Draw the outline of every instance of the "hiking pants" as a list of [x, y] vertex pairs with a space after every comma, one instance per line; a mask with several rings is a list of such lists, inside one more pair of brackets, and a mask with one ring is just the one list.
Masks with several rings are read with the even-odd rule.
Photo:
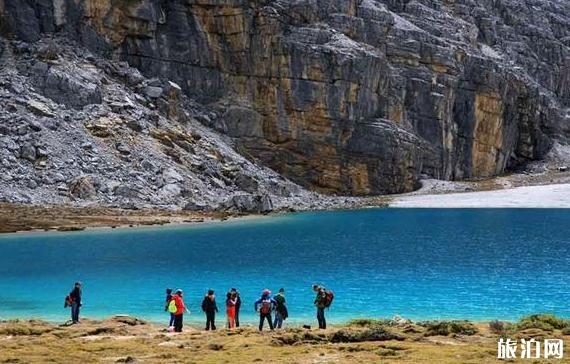
[[174, 313], [170, 313], [170, 316], [169, 327], [174, 326], [175, 317]]
[[236, 306], [235, 317], [235, 326], [238, 327], [240, 326], [239, 319], [239, 307]]
[[215, 311], [206, 311], [206, 326], [205, 330], [216, 330], [215, 321]]
[[264, 324], [264, 320], [267, 319], [270, 330], [273, 330], [273, 327], [271, 313], [263, 314], [260, 313], [260, 320], [259, 327], [259, 331], [262, 331]]
[[183, 314], [178, 314], [180, 315], [174, 315], [174, 331], [177, 332], [182, 332], [183, 324]]
[[283, 322], [284, 320], [282, 315], [280, 312], [276, 311], [275, 316], [274, 322], [273, 324], [274, 328], [282, 328]]
[[77, 323], [79, 322], [80, 304], [74, 301], [71, 305], [71, 318], [73, 323]]
[[317, 318], [320, 330], [321, 329], [326, 329], [325, 309], [326, 308], [319, 308], [318, 306], [317, 311]]

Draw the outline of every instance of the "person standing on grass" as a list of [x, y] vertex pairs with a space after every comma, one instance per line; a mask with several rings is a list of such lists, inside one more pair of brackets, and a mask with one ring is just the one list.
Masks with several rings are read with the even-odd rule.
[[241, 298], [239, 291], [235, 288], [231, 288], [230, 292], [236, 296], [235, 316], [235, 326], [238, 327], [240, 326], [239, 318], [239, 314], [242, 303]]
[[71, 314], [72, 324], [80, 324], [79, 316], [80, 312], [80, 308], [82, 305], [81, 296], [82, 298], [82, 286], [81, 282], [75, 282], [74, 287], [70, 293], [66, 298], [66, 306], [71, 306]]
[[[169, 311], [169, 305], [172, 299], [172, 290], [171, 288], [167, 288], [166, 291], [166, 295], [164, 311]], [[175, 316], [174, 313], [170, 312], [170, 316], [169, 327], [173, 327], [174, 325], [174, 320]]]
[[237, 298], [235, 294], [230, 291], [227, 293], [226, 306], [226, 310], [228, 322], [228, 328], [231, 329], [235, 328], [235, 322], [236, 304]]
[[263, 331], [264, 321], [267, 320], [271, 331], [273, 329], [273, 325], [271, 315], [272, 309], [273, 311], [276, 305], [275, 299], [271, 298], [271, 293], [268, 289], [264, 289], [260, 298], [254, 304], [254, 309], [260, 313], [259, 331]]
[[186, 309], [183, 299], [183, 291], [179, 288], [172, 297], [172, 299], [169, 305], [169, 311], [174, 314], [174, 331], [179, 333], [182, 332], [183, 324], [183, 314], [190, 311]]
[[216, 303], [215, 298], [214, 290], [210, 289], [207, 294], [204, 298], [202, 302], [202, 309], [206, 315], [206, 326], [205, 331], [212, 330], [216, 330], [215, 321], [215, 316], [217, 311], [218, 313], [218, 308]]
[[280, 288], [278, 294], [274, 296], [273, 300], [274, 299], [276, 303], [275, 314], [275, 319], [273, 324], [274, 328], [278, 328], [278, 329], [282, 328], [283, 322], [287, 319], [288, 315], [288, 311], [286, 305], [285, 292], [284, 288]]
[[316, 305], [317, 311], [317, 318], [319, 326], [319, 329], [326, 329], [325, 309], [330, 307], [334, 298], [334, 294], [332, 291], [328, 290], [325, 287], [314, 284], [312, 288], [315, 293], [316, 291], [316, 296], [314, 302], [315, 307]]

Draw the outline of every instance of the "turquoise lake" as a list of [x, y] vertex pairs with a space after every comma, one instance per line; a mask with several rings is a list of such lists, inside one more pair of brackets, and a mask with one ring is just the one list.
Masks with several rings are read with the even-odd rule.
[[265, 286], [276, 292], [281, 286], [286, 289], [291, 323], [315, 325], [312, 284], [320, 283], [335, 291], [335, 302], [327, 314], [330, 322], [340, 322], [357, 317], [391, 317], [397, 314], [410, 319], [462, 318], [475, 320], [492, 319], [516, 319], [529, 313], [548, 312], [570, 318], [570, 210], [554, 209], [368, 209], [352, 211], [312, 212], [196, 225], [95, 230], [69, 233], [31, 233], [0, 236], [0, 319], [37, 317], [55, 321], [65, 321], [70, 312], [63, 308], [63, 299], [77, 279], [84, 283], [84, 304], [82, 315], [95, 318], [118, 314], [128, 314], [154, 321], [167, 321], [167, 315], [162, 311], [165, 287], [182, 288], [192, 315], [185, 319], [195, 323], [205, 319], [199, 310], [202, 296], [209, 287], [217, 290], [221, 324], [225, 321], [224, 294], [230, 287], [237, 287], [243, 293], [242, 321], [255, 322], [253, 303]]

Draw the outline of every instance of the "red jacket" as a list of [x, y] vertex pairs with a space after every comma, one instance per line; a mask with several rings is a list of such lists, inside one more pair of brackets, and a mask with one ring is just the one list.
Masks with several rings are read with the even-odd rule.
[[173, 314], [177, 315], [180, 315], [184, 313], [185, 311], [185, 306], [182, 297], [176, 294], [175, 293], [172, 297], [172, 298], [175, 302], [177, 309], [177, 311]]

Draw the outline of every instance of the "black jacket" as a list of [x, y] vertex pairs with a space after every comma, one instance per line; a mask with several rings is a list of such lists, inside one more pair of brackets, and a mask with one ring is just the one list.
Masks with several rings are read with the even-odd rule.
[[241, 299], [239, 294], [237, 294], [236, 305], [236, 311], [239, 311], [242, 303]]
[[215, 299], [215, 297], [206, 295], [203, 300], [202, 303], [202, 310], [205, 312], [218, 312], [218, 308]]
[[75, 287], [69, 294], [73, 301], [74, 302], [76, 302], [81, 305], [81, 289], [77, 287]]

